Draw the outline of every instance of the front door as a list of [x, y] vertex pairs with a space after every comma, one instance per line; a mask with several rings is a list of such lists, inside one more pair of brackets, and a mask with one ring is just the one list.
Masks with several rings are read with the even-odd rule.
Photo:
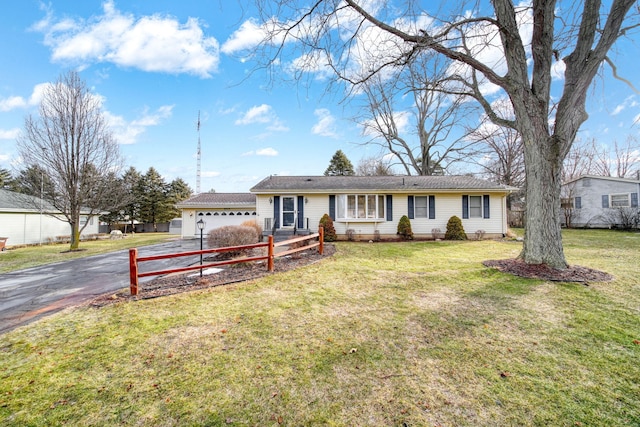
[[282, 196], [282, 202], [281, 221], [282, 227], [287, 227], [291, 228], [295, 225], [296, 215], [296, 202], [297, 198], [294, 196]]

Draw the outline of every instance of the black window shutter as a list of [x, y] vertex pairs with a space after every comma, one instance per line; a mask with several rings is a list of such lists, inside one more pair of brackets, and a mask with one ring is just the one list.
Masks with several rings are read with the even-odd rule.
[[483, 195], [483, 217], [486, 219], [490, 218], [490, 196], [488, 195]]
[[631, 193], [631, 207], [638, 207], [638, 193]]
[[609, 196], [607, 195], [602, 195], [602, 208], [608, 208], [609, 206]]
[[297, 200], [298, 216], [298, 221], [297, 228], [302, 229], [304, 229], [304, 197], [302, 196], [298, 196]]
[[392, 206], [392, 195], [386, 195], [386, 220], [388, 221], [392, 221], [393, 219]]
[[581, 197], [579, 196], [577, 197], [575, 197], [574, 204], [576, 209], [580, 209], [582, 208], [581, 203]]
[[414, 196], [410, 195], [409, 197], [408, 195], [408, 218], [410, 219], [414, 219]]
[[280, 228], [279, 222], [280, 212], [280, 196], [274, 196], [274, 225], [276, 228]]
[[429, 213], [428, 214], [429, 219], [435, 219], [435, 196], [431, 195], [428, 198], [429, 205], [428, 208]]
[[462, 218], [464, 219], [468, 219], [469, 217], [469, 202], [468, 195], [463, 195], [462, 198]]
[[329, 215], [334, 222], [336, 219], [336, 196], [334, 195], [329, 195]]

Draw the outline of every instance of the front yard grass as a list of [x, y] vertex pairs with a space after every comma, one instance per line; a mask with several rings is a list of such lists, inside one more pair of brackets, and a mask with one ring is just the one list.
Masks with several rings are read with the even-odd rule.
[[564, 233], [568, 262], [607, 271], [616, 277], [616, 281], [586, 285], [518, 278], [481, 266], [483, 260], [516, 257], [521, 243], [490, 241], [375, 243], [338, 243], [336, 255], [315, 264], [253, 281], [157, 299], [116, 304], [99, 309], [87, 307], [71, 309], [0, 336], [0, 424], [9, 426], [40, 425], [123, 425], [162, 426], [185, 425], [478, 426], [519, 425], [558, 426], [640, 426], [640, 286], [637, 278], [640, 244], [640, 233], [572, 230]]
[[80, 242], [80, 251], [69, 252], [69, 244], [51, 244], [36, 246], [37, 245], [12, 248], [0, 253], [0, 273], [5, 273], [22, 269], [94, 255], [164, 242], [170, 239], [178, 238], [178, 236], [167, 233], [140, 233], [127, 235], [124, 239], [111, 239], [87, 241]]

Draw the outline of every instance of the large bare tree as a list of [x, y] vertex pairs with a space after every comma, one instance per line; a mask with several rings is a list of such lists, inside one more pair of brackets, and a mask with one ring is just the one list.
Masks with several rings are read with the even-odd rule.
[[[480, 125], [469, 132], [467, 138], [479, 145], [482, 155], [470, 159], [480, 167], [484, 176], [495, 182], [515, 187], [525, 187], [525, 173], [523, 147], [523, 141], [518, 131], [510, 127], [495, 125], [486, 114], [481, 117]], [[499, 112], [501, 117], [513, 117], [511, 105], [507, 99], [501, 98], [492, 103], [492, 109]]]
[[[566, 268], [560, 225], [560, 196], [562, 164], [580, 127], [588, 118], [585, 107], [588, 89], [605, 62], [612, 67], [615, 77], [619, 73], [608, 55], [617, 40], [638, 26], [638, 5], [636, 0], [594, 0], [558, 2], [551, 0], [534, 0], [516, 5], [512, 0], [471, 1], [452, 6], [450, 2], [440, 5], [414, 1], [393, 1], [369, 2], [350, 0], [256, 0], [261, 12], [266, 36], [263, 43], [270, 66], [285, 65], [291, 68], [287, 55], [296, 54], [303, 58], [301, 72], [319, 68], [330, 70], [342, 80], [357, 85], [391, 68], [406, 66], [424, 51], [432, 51], [455, 62], [449, 72], [458, 81], [450, 90], [476, 99], [493, 123], [518, 130], [522, 138], [526, 172], [526, 225], [524, 246], [520, 256], [526, 263], [547, 265], [557, 268]], [[511, 101], [514, 119], [502, 117], [491, 107], [490, 98], [497, 90]], [[561, 61], [564, 68], [563, 85], [555, 96], [557, 104], [552, 103], [551, 93], [554, 64]], [[552, 109], [555, 113], [554, 122], [549, 121]]]
[[397, 75], [392, 78], [381, 75], [372, 76], [362, 83], [362, 92], [367, 96], [363, 108], [363, 114], [356, 119], [363, 127], [363, 133], [371, 138], [366, 144], [378, 145], [383, 150], [394, 155], [394, 164], [399, 164], [407, 175], [443, 175], [447, 167], [477, 154], [476, 145], [465, 137], [465, 123], [472, 108], [465, 96], [451, 95], [446, 92], [447, 79], [445, 62], [426, 51], [419, 58], [402, 68], [394, 67]]
[[71, 71], [63, 75], [45, 90], [37, 116], [30, 115], [26, 117], [24, 131], [18, 141], [18, 148], [25, 167], [39, 167], [53, 186], [42, 193], [43, 198], [57, 211], [61, 213], [70, 226], [71, 236], [70, 250], [79, 248], [80, 234], [89, 222], [82, 219], [116, 207], [118, 200], [114, 195], [113, 178], [121, 166], [121, 158], [118, 146], [109, 129], [103, 112], [101, 99], [92, 93], [76, 72]]

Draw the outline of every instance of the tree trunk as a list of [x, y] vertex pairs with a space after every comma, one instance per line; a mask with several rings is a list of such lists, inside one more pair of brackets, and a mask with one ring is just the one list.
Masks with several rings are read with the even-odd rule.
[[519, 257], [529, 264], [545, 264], [554, 268], [563, 269], [567, 267], [563, 250], [560, 219], [561, 211], [560, 197], [561, 193], [561, 179], [562, 157], [558, 150], [554, 148], [553, 138], [548, 136], [538, 136], [534, 138], [532, 132], [529, 137], [525, 139], [524, 149], [526, 170], [526, 200], [525, 223], [525, 236], [523, 250]]
[[78, 249], [80, 240], [79, 224], [76, 220], [76, 222], [70, 222], [71, 231], [70, 242], [70, 250], [73, 251]]

